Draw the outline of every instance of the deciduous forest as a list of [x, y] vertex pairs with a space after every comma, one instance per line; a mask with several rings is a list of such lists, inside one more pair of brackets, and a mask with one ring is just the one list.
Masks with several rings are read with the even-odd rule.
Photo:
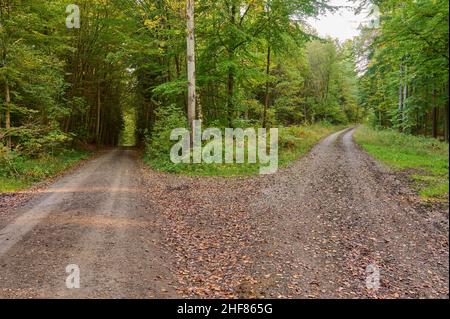
[[[449, 1], [437, 0], [77, 0], [0, 0], [0, 298], [115, 298], [344, 299], [448, 298], [449, 294], [448, 204], [449, 194]], [[182, 312], [189, 312], [189, 301], [183, 300]], [[172, 137], [181, 131], [179, 142]]]
[[[197, 86], [197, 116], [210, 126], [229, 127], [296, 125], [324, 122], [335, 124], [356, 123], [368, 117], [372, 125], [395, 128], [403, 132], [433, 136], [448, 141], [448, 2], [427, 0], [418, 5], [415, 1], [375, 1], [381, 10], [380, 23], [364, 25], [362, 35], [357, 39], [343, 43], [318, 37], [304, 20], [326, 10], [337, 10], [323, 1], [257, 1], [216, 1], [200, 0], [196, 2], [195, 19]], [[33, 156], [75, 143], [95, 143], [99, 145], [118, 145], [125, 123], [124, 116], [131, 113], [135, 123], [137, 142], [148, 143], [159, 138], [164, 129], [186, 125], [187, 101], [185, 1], [79, 1], [81, 28], [68, 29], [65, 24], [67, 1], [36, 1], [2, 0], [1, 5], [1, 65], [0, 80], [2, 87], [0, 116], [2, 155], [8, 150]]]

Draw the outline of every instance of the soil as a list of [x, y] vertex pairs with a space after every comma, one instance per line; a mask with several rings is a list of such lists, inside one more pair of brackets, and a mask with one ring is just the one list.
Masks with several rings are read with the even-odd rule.
[[[309, 154], [273, 175], [242, 178], [194, 177], [178, 176], [152, 171], [141, 164], [135, 151], [123, 149], [111, 150], [67, 174], [49, 186], [41, 188], [24, 200], [21, 194], [0, 195], [0, 298], [303, 298], [449, 298], [448, 205], [423, 204], [403, 177], [376, 162], [353, 142], [353, 128], [333, 134], [321, 141]], [[75, 263], [80, 269], [81, 289], [66, 289], [66, 266]], [[373, 277], [373, 269], [379, 270], [380, 286], [376, 289], [368, 288], [366, 280]]]

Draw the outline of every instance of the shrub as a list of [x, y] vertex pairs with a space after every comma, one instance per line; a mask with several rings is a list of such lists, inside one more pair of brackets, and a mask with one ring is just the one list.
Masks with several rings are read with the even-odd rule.
[[154, 132], [151, 136], [146, 133], [146, 156], [148, 160], [158, 159], [165, 164], [170, 165], [172, 164], [170, 160], [170, 150], [174, 142], [170, 140], [170, 135], [173, 129], [178, 128], [187, 128], [187, 121], [184, 113], [181, 109], [174, 105], [172, 105], [166, 108], [160, 108], [156, 113], [156, 119], [153, 132]]

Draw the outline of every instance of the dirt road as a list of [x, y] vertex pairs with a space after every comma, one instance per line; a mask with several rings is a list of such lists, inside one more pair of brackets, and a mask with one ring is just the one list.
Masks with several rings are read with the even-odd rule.
[[[50, 187], [37, 194], [34, 199], [16, 211], [1, 215], [0, 246], [0, 297], [67, 297], [74, 298], [83, 297], [110, 298], [133, 297], [173, 297], [174, 291], [169, 287], [171, 272], [167, 266], [170, 259], [156, 244], [160, 241], [158, 228], [155, 224], [157, 216], [143, 205], [142, 194], [142, 179], [132, 151], [115, 150], [95, 159]], [[80, 270], [80, 289], [66, 289], [66, 265], [77, 264]]]
[[[202, 297], [217, 297], [362, 298], [435, 297], [448, 298], [448, 211], [423, 206], [401, 177], [384, 169], [356, 146], [352, 139], [353, 130], [346, 130], [330, 136], [321, 142], [305, 157], [274, 175], [248, 178], [195, 178], [156, 173], [141, 166], [132, 151], [118, 150], [104, 154], [40, 192], [19, 208], [0, 210], [0, 297], [137, 297], [141, 298]], [[80, 265], [81, 289], [67, 289], [65, 267], [70, 264]], [[368, 265], [380, 271], [380, 287], [371, 291], [366, 285]]]

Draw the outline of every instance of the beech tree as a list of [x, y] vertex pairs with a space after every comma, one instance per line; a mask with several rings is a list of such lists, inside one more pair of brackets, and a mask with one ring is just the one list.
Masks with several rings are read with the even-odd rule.
[[[357, 76], [349, 70], [354, 66], [346, 59], [342, 45], [329, 39], [311, 43], [317, 37], [305, 23], [306, 18], [331, 9], [325, 0], [195, 0], [195, 26], [194, 21], [194, 0], [111, 0], [79, 1], [80, 28], [67, 29], [65, 22], [67, 3], [61, 0], [49, 1], [1, 0], [1, 17], [0, 120], [0, 142], [3, 147], [35, 156], [56, 147], [70, 147], [77, 144], [117, 145], [126, 121], [135, 120], [136, 139], [138, 143], [155, 145], [155, 138], [166, 138], [166, 132], [175, 126], [191, 125], [193, 118], [200, 118], [208, 125], [220, 127], [271, 126], [311, 123], [317, 121], [344, 123], [355, 120], [360, 114], [355, 105], [356, 94], [352, 88]], [[328, 69], [327, 85], [318, 84], [315, 74]], [[313, 56], [322, 56], [327, 58], [316, 62]]]
[[379, 5], [381, 16], [381, 24], [375, 28], [366, 28], [356, 43], [360, 45], [355, 50], [368, 61], [368, 66], [361, 80], [360, 96], [362, 105], [373, 111], [372, 123], [384, 127], [393, 127], [403, 132], [428, 135], [441, 138], [448, 142], [449, 138], [448, 106], [448, 17], [449, 7], [447, 1], [422, 0], [418, 1], [403, 1], [387, 0], [375, 2]]

